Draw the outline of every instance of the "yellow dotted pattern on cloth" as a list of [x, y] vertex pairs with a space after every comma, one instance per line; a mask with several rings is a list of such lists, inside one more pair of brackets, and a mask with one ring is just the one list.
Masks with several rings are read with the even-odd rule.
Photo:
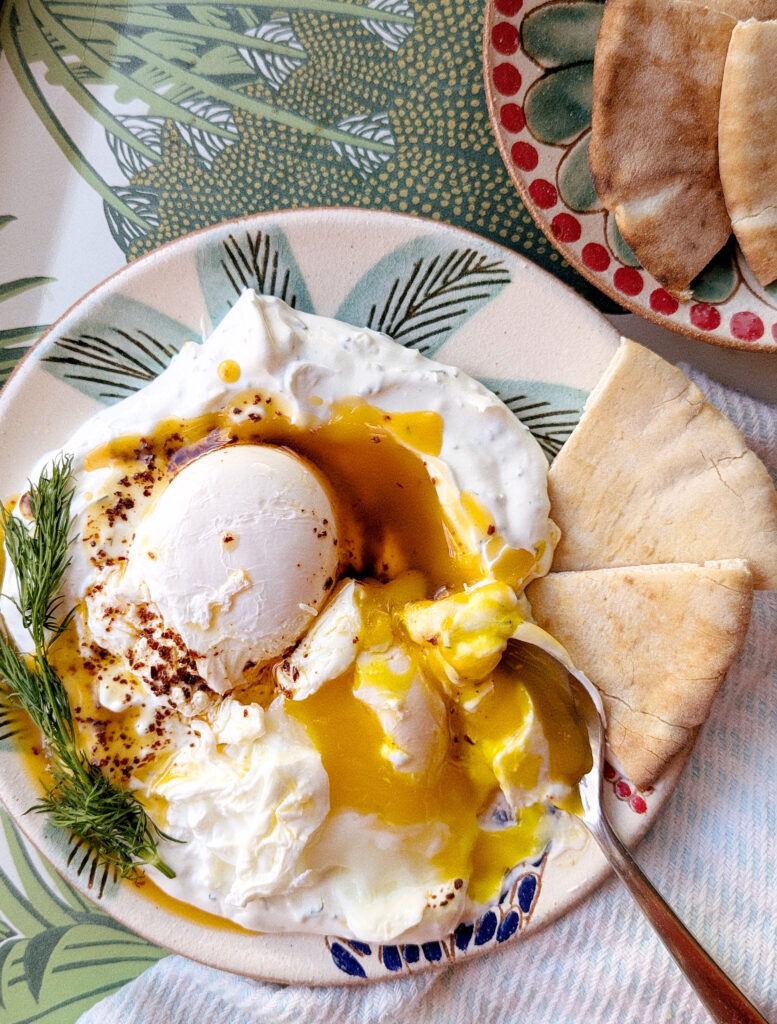
[[164, 133], [162, 160], [135, 177], [132, 184], [153, 189], [159, 196], [159, 227], [135, 242], [128, 253], [130, 259], [194, 229], [261, 210], [316, 206], [345, 205], [413, 213], [471, 229], [542, 263], [566, 266], [525, 210], [499, 156], [490, 127], [483, 86], [481, 61], [482, 5], [466, 0], [414, 0], [415, 23], [412, 32], [395, 53], [358, 21], [314, 12], [289, 11], [291, 25], [307, 56], [275, 93], [260, 77], [244, 90], [246, 94], [332, 126], [357, 113], [387, 112], [396, 145], [395, 154], [365, 179], [328, 140], [233, 109], [240, 139], [217, 156], [208, 170], [169, 122]]

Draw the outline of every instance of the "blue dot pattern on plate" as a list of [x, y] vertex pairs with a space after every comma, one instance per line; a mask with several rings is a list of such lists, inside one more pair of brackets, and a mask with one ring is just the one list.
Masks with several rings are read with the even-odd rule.
[[418, 944], [390, 945], [376, 945], [345, 939], [326, 937], [325, 942], [335, 966], [345, 974], [353, 978], [374, 978], [410, 973], [413, 968], [454, 961], [458, 954], [465, 954], [470, 947], [481, 952], [487, 947], [500, 944], [516, 937], [528, 924], [539, 897], [548, 849], [542, 856], [515, 877], [496, 905], [487, 909], [476, 921], [460, 923], [454, 933], [443, 940]]

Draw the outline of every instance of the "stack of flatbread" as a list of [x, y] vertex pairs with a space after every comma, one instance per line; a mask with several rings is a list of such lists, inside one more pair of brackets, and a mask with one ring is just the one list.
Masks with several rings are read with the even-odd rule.
[[639, 261], [665, 288], [682, 299], [690, 297], [690, 284], [726, 242], [732, 229], [754, 274], [764, 286], [777, 277], [777, 162], [774, 157], [777, 98], [777, 20], [777, 0], [607, 0], [595, 51], [592, 129], [589, 160], [598, 194]]
[[720, 175], [727, 206], [738, 243], [752, 271], [762, 285], [771, 283], [777, 275], [777, 22], [748, 21], [737, 25], [732, 33], [722, 87], [719, 128]]
[[549, 470], [550, 513], [563, 532], [549, 575], [530, 584], [527, 592], [536, 621], [565, 645], [573, 661], [599, 688], [606, 707], [609, 747], [631, 781], [642, 790], [653, 784], [674, 756], [687, 747], [707, 717], [715, 695], [747, 632], [753, 588], [777, 588], [777, 493], [764, 466], [747, 447], [740, 433], [679, 370], [634, 342], [624, 341], [599, 385], [589, 397], [582, 419]]

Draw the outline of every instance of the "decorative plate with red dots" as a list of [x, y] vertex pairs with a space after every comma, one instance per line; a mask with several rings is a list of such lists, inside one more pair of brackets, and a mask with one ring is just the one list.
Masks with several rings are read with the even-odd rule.
[[732, 238], [727, 245], [693, 282], [693, 299], [680, 303], [642, 268], [622, 238], [613, 217], [604, 210], [596, 193], [588, 164], [591, 119], [594, 48], [604, 5], [602, 0], [487, 0], [484, 31], [484, 78], [490, 116], [502, 158], [528, 210], [551, 242], [579, 272], [621, 305], [665, 327], [721, 346], [777, 352], [777, 282], [766, 288], [759, 285]]

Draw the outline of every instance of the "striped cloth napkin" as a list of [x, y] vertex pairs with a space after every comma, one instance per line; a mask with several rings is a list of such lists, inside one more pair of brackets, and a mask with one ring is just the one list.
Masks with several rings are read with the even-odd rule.
[[[690, 987], [620, 884], [612, 878], [582, 905], [539, 933], [468, 963], [363, 987], [306, 988], [251, 981], [170, 956], [80, 1017], [79, 1024], [189, 1024], [193, 1020], [233, 1024], [470, 1024], [474, 1021], [519, 1024], [703, 1024], [709, 1019]], [[635, 852], [638, 862], [699, 940], [769, 1020], [777, 1020], [777, 728], [777, 591], [757, 593], [748, 638], [716, 701], [678, 785], [657, 822]], [[691, 368], [683, 367], [714, 403], [738, 425], [777, 481], [777, 410], [722, 387]]]

